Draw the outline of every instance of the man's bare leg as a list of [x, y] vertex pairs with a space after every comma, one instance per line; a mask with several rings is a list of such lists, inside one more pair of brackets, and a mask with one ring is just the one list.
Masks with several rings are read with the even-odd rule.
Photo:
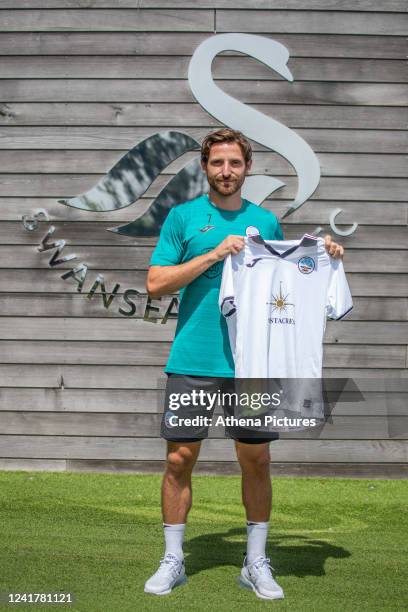
[[236, 450], [242, 473], [242, 500], [246, 510], [246, 517], [248, 521], [255, 522], [265, 522], [269, 521], [271, 511], [272, 495], [272, 491], [270, 475], [270, 462], [269, 443], [253, 444], [247, 444], [236, 441]]
[[159, 568], [147, 581], [144, 588], [145, 592], [158, 595], [164, 595], [170, 593], [174, 586], [184, 583], [186, 579], [183, 558], [183, 544], [185, 525], [192, 502], [191, 474], [199, 453], [201, 442], [169, 442], [167, 446], [167, 461], [162, 483], [162, 508], [165, 545], [165, 552]]
[[266, 556], [266, 545], [268, 533], [272, 493], [271, 489], [269, 443], [253, 444], [241, 443], [237, 441], [236, 446], [237, 455], [242, 471], [242, 499], [246, 510], [247, 526], [247, 562], [251, 563], [257, 558]]
[[169, 442], [167, 444], [167, 458], [166, 467], [162, 483], [162, 506], [163, 522], [166, 524], [182, 524], [186, 522], [187, 516], [192, 504], [192, 498], [191, 475], [200, 451], [201, 442]]
[[241, 443], [237, 441], [236, 446], [237, 455], [242, 471], [242, 498], [246, 510], [247, 524], [247, 550], [239, 580], [241, 585], [253, 590], [260, 599], [280, 599], [284, 597], [283, 590], [273, 578], [266, 549], [272, 498], [272, 490], [270, 476], [270, 466], [269, 443], [253, 444]]

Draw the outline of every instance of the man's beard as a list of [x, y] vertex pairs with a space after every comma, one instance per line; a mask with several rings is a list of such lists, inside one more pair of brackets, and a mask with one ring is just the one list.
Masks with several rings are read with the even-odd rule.
[[239, 179], [230, 179], [227, 181], [228, 185], [224, 184], [225, 181], [214, 178], [207, 177], [208, 182], [211, 188], [219, 194], [225, 196], [229, 196], [234, 194], [239, 191], [244, 182], [246, 174]]

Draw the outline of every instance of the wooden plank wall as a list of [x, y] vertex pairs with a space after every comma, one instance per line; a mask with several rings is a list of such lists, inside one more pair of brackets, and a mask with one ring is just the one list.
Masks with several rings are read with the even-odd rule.
[[[196, 154], [185, 155], [168, 167], [138, 204], [115, 213], [93, 214], [63, 207], [56, 200], [84, 192], [139, 140], [162, 129], [180, 128], [199, 140], [218, 123], [194, 101], [186, 79], [189, 60], [197, 45], [215, 32], [248, 32], [270, 36], [288, 47], [294, 82], [290, 84], [259, 62], [234, 52], [217, 57], [212, 70], [222, 89], [294, 129], [308, 141], [319, 157], [323, 178], [311, 201], [290, 217], [284, 227], [286, 237], [297, 237], [321, 224], [327, 230], [330, 211], [341, 206], [345, 226], [357, 220], [360, 226], [353, 236], [340, 240], [348, 248], [345, 263], [356, 307], [349, 321], [328, 324], [325, 348], [325, 373], [334, 377], [350, 376], [359, 379], [365, 402], [338, 404], [333, 421], [318, 439], [282, 439], [271, 447], [275, 473], [402, 475], [407, 458], [407, 346], [408, 342], [407, 175], [407, 90], [404, 0], [139, 0], [20, 0], [0, 0], [0, 411], [0, 469], [155, 470], [162, 465], [165, 444], [157, 436], [160, 413], [156, 390], [174, 331], [174, 320], [164, 325], [142, 321], [145, 300], [140, 300], [135, 316], [127, 318], [119, 314], [125, 288], [143, 290], [147, 265], [154, 241], [126, 239], [104, 230], [137, 217], [172, 175]], [[34, 233], [22, 230], [21, 215], [36, 207], [47, 208], [57, 233], [91, 270], [82, 295], [72, 282], [61, 280], [62, 271], [73, 267], [69, 262], [51, 270], [48, 255], [35, 250], [48, 224]], [[291, 165], [257, 144], [254, 170], [280, 177], [288, 185], [264, 205], [281, 215], [298, 185]], [[202, 446], [201, 471], [237, 471], [231, 442], [212, 438]], [[101, 296], [85, 297], [97, 272], [104, 273], [108, 289], [119, 281], [121, 288], [108, 311], [102, 307]]]

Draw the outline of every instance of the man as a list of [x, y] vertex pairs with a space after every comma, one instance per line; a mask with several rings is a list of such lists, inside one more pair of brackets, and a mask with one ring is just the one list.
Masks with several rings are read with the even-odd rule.
[[[237, 254], [244, 246], [245, 229], [250, 226], [256, 227], [265, 240], [282, 240], [283, 236], [278, 220], [274, 214], [241, 198], [241, 188], [252, 164], [252, 152], [250, 144], [241, 133], [226, 127], [206, 136], [201, 146], [201, 163], [210, 187], [209, 194], [172, 208], [162, 228], [159, 241], [151, 259], [147, 280], [147, 290], [152, 299], [181, 290], [179, 316], [175, 337], [165, 371], [169, 375], [166, 391], [166, 404], [173, 390], [191, 392], [195, 389], [214, 388], [217, 379], [234, 380], [234, 364], [229, 344], [227, 327], [218, 307], [218, 297], [221, 280], [223, 261], [228, 254]], [[201, 439], [207, 436], [207, 427], [189, 430], [184, 438], [169, 426], [169, 411], [166, 405], [160, 434], [167, 440], [167, 461], [162, 486], [162, 505], [165, 546], [165, 552], [158, 571], [145, 583], [145, 592], [160, 595], [170, 593], [173, 587], [186, 581], [182, 549], [186, 519], [192, 503], [191, 474], [200, 450]], [[246, 555], [240, 578], [241, 584], [254, 590], [257, 596], [264, 599], [283, 598], [283, 591], [273, 578], [265, 551], [271, 507], [271, 492], [269, 444], [276, 436], [248, 439], [242, 431], [227, 428], [226, 435], [234, 439], [237, 456], [242, 472], [242, 497], [246, 512], [248, 541]], [[343, 247], [332, 242], [330, 236], [325, 238], [328, 254], [338, 257], [343, 255]]]

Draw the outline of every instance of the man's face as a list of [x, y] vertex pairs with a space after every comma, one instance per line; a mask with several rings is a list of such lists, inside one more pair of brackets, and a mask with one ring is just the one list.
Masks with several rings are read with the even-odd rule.
[[232, 195], [239, 191], [251, 166], [252, 162], [245, 163], [244, 157], [241, 148], [238, 143], [230, 142], [213, 144], [210, 149], [209, 158], [207, 164], [202, 164], [203, 169], [206, 173], [208, 182], [212, 189], [221, 195], [226, 196]]

